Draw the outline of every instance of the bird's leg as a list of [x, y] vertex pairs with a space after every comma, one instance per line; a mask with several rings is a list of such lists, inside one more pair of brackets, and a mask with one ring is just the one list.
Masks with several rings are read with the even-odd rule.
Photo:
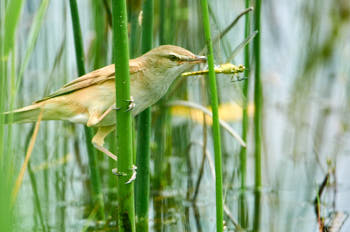
[[[104, 142], [104, 138], [115, 129], [115, 126], [109, 126], [105, 127], [99, 127], [97, 132], [93, 138], [92, 141], [92, 143], [95, 147], [97, 149], [105, 154], [111, 158], [117, 161], [117, 156], [115, 155], [103, 146]], [[136, 171], [137, 167], [134, 165], [131, 167], [132, 173], [130, 179], [124, 184], [129, 184], [135, 180], [136, 178], [137, 173]], [[112, 168], [112, 173], [118, 176], [127, 176], [127, 174], [125, 173], [118, 172], [117, 168], [113, 169]]]
[[[115, 104], [114, 104], [111, 106], [102, 114], [98, 111], [94, 111], [91, 113], [90, 114], [89, 119], [87, 123], [87, 126], [92, 127], [90, 126], [94, 126], [101, 122], [112, 110], [120, 110], [120, 108], [117, 108]], [[127, 107], [126, 112], [134, 109], [136, 105], [135, 104], [133, 97], [131, 95], [130, 100], [126, 100], [128, 103], [129, 101], [128, 109]]]
[[104, 138], [111, 132], [115, 129], [115, 126], [107, 126], [105, 127], [99, 127], [97, 132], [93, 138], [92, 141], [92, 143], [96, 149], [102, 152], [111, 158], [115, 160], [117, 160], [117, 156], [104, 147], [103, 146], [104, 142]]
[[115, 109], [115, 104], [114, 104], [108, 108], [105, 112], [101, 114], [99, 111], [94, 111], [91, 113], [90, 114], [87, 124], [88, 127], [95, 126], [99, 123], [114, 109]]

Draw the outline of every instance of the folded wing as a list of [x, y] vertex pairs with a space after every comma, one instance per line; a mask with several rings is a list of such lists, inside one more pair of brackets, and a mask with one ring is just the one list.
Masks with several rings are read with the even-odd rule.
[[[112, 64], [91, 72], [76, 79], [68, 83], [53, 93], [35, 102], [36, 103], [38, 103], [52, 98], [70, 93], [93, 85], [100, 84], [104, 82], [115, 78], [115, 69], [114, 64]], [[137, 72], [141, 70], [139, 64], [138, 66], [136, 62], [134, 65], [132, 61], [131, 60], [129, 66], [130, 70], [130, 74], [136, 73]]]

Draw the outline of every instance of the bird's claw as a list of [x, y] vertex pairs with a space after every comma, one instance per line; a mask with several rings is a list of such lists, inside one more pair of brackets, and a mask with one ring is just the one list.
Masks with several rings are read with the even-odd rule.
[[132, 96], [130, 96], [130, 100], [125, 100], [128, 102], [129, 102], [128, 108], [127, 108], [126, 112], [130, 111], [134, 109], [136, 105]]
[[136, 173], [137, 167], [138, 166], [132, 165], [132, 169], [131, 167], [132, 172], [132, 176], [130, 178], [125, 184], [130, 184], [132, 182], [136, 179], [137, 171]]
[[[133, 182], [136, 178], [137, 172], [136, 173], [137, 167], [134, 165], [132, 165], [131, 171], [132, 169], [132, 174], [130, 178], [125, 184], [129, 184]], [[122, 172], [120, 172], [116, 169], [118, 168], [114, 168], [113, 170], [112, 168], [112, 173], [117, 176], [127, 176], [127, 174]]]
[[[126, 112], [130, 111], [134, 109], [136, 105], [132, 96], [131, 95], [130, 100], [126, 100], [124, 101], [129, 102], [129, 104], [126, 110], [124, 111]], [[122, 108], [114, 106], [111, 108], [114, 110], [119, 110]]]

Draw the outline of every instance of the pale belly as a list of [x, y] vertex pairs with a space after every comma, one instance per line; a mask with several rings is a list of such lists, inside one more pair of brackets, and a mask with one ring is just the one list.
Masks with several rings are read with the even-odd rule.
[[86, 124], [89, 118], [88, 114], [79, 114], [77, 115], [76, 115], [72, 117], [67, 118], [67, 121], [69, 121], [73, 123], [84, 124]]

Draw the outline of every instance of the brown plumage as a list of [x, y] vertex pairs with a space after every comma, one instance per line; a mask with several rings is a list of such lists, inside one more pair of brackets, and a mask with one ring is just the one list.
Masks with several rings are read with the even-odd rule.
[[[42, 120], [66, 120], [75, 123], [81, 123], [91, 127], [96, 127], [98, 130], [92, 141], [95, 147], [116, 160], [116, 156], [103, 147], [104, 139], [109, 133], [115, 129], [115, 87], [115, 72], [114, 65], [110, 65], [94, 71], [93, 71], [70, 82], [65, 85], [60, 89], [44, 98], [37, 101], [32, 105], [21, 108], [10, 112], [6, 112], [5, 115], [13, 114], [13, 123], [20, 123], [35, 122], [41, 110], [43, 111]], [[135, 107], [131, 110], [134, 116], [155, 103], [164, 95], [173, 81], [184, 71], [192, 67], [193, 64], [205, 62], [206, 58], [201, 56], [197, 56], [185, 49], [177, 46], [169, 45], [165, 45], [156, 48], [137, 58], [129, 61], [130, 77], [130, 91], [134, 101]]]

